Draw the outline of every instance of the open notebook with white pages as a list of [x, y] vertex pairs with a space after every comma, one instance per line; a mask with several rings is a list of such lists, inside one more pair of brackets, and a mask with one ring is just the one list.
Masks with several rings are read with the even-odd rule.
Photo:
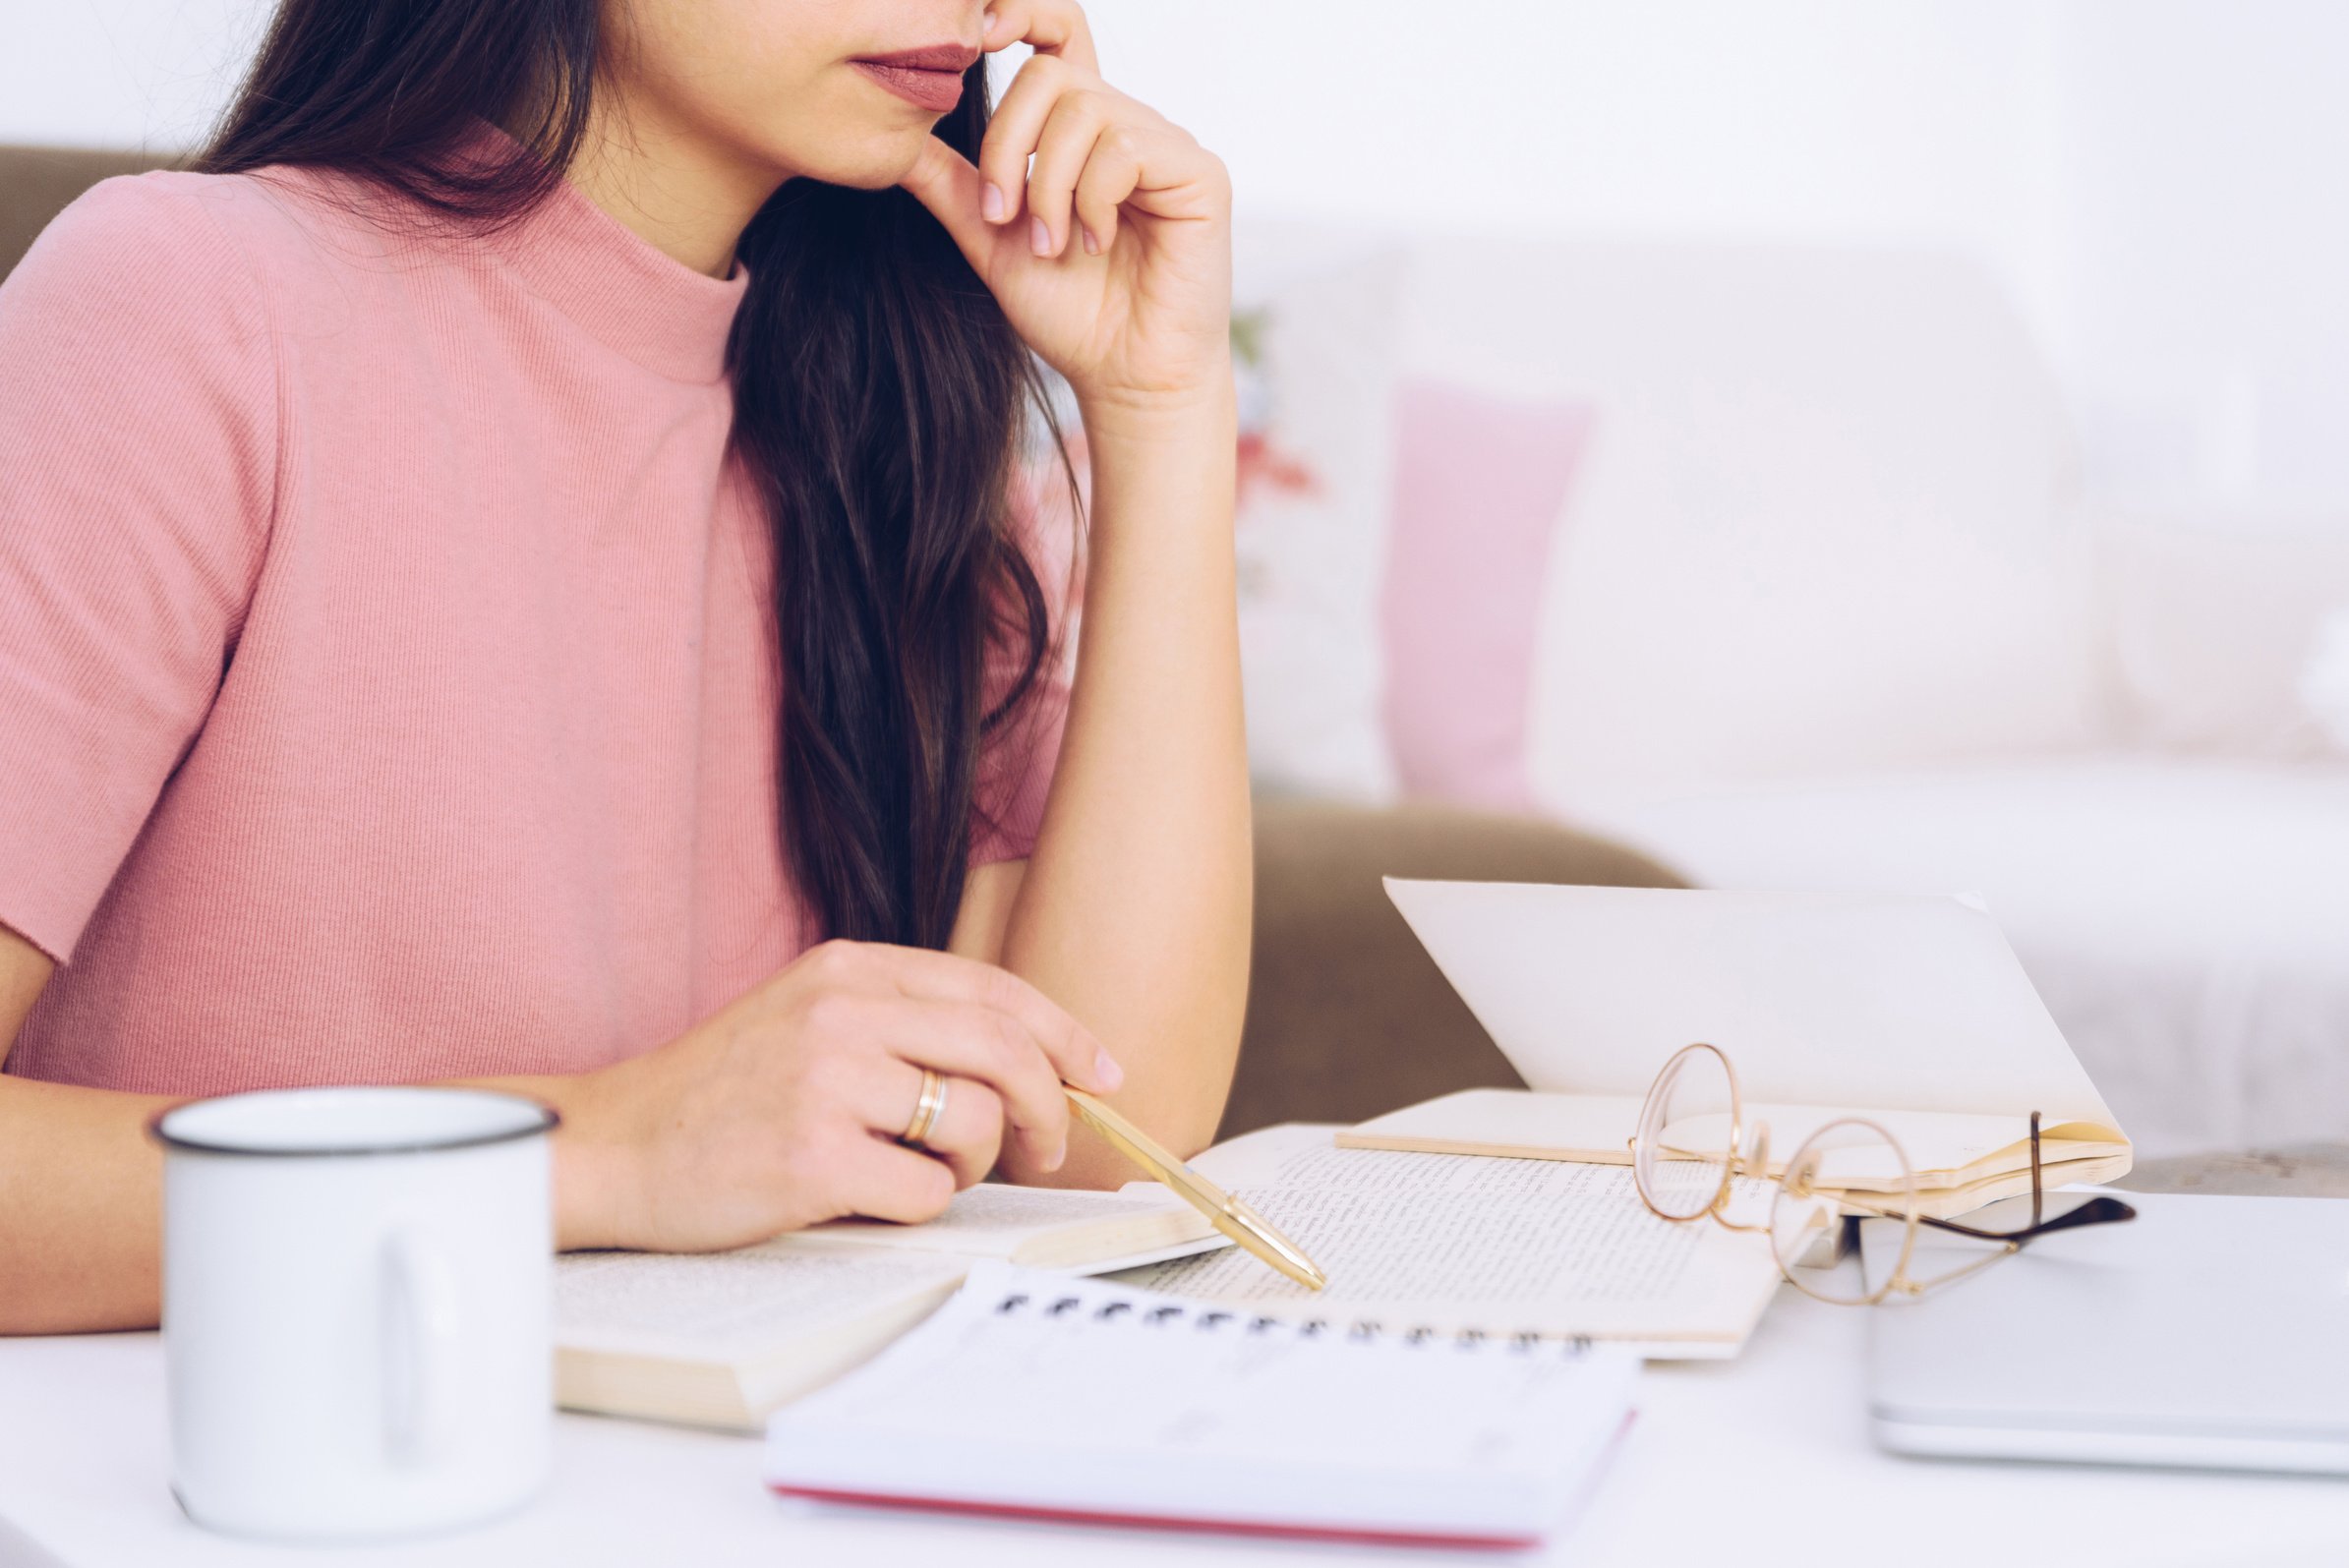
[[765, 1475], [775, 1490], [801, 1497], [996, 1514], [1437, 1544], [1524, 1546], [1552, 1533], [1588, 1488], [1628, 1418], [1637, 1363], [1626, 1354], [1570, 1343], [1375, 1333], [1359, 1326], [1311, 1328], [1120, 1286], [981, 1263], [950, 1304], [855, 1372], [778, 1413], [770, 1423]]
[[1641, 1204], [1625, 1167], [1334, 1147], [1328, 1127], [1290, 1125], [1253, 1132], [1215, 1147], [1193, 1162], [1200, 1171], [1251, 1203], [1297, 1242], [1327, 1272], [1327, 1290], [1311, 1293], [1233, 1249], [1121, 1272], [1125, 1283], [1295, 1320], [1369, 1321], [1393, 1329], [1595, 1338], [1627, 1345], [1658, 1359], [1715, 1359], [1735, 1355], [1770, 1301], [1782, 1278], [1763, 1236], [1708, 1224], [1675, 1224], [1657, 1219]]
[[558, 1260], [556, 1294], [557, 1400], [568, 1409], [754, 1430], [769, 1411], [859, 1362], [938, 1306], [980, 1257], [1074, 1272], [1098, 1272], [1228, 1245], [1194, 1208], [1155, 1185], [1137, 1186], [1124, 1194], [1017, 1188], [990, 1183], [962, 1191], [939, 1219], [914, 1227], [848, 1219], [723, 1253], [679, 1255], [617, 1251], [571, 1253]]
[[[1955, 1216], [2030, 1188], [2029, 1116], [2040, 1114], [2042, 1178], [2048, 1187], [2112, 1181], [2130, 1169], [2132, 1147], [1989, 914], [1970, 900], [1876, 894], [1787, 894], [1388, 880], [1386, 890], [1436, 962], [1533, 1091], [1472, 1089], [1393, 1112], [1349, 1131], [1341, 1141], [1359, 1147], [1625, 1165], [1645, 1090], [1675, 1049], [1702, 1040], [1725, 1052], [1741, 1082], [1745, 1132], [1767, 1126], [1773, 1175], [1816, 1128], [1845, 1117], [1865, 1117], [1888, 1129], [1908, 1157], [1920, 1213]], [[1884, 1152], [1831, 1150], [1820, 1185], [1881, 1194], [1908, 1185]], [[1726, 1117], [1697, 1117], [1664, 1129], [1667, 1144], [1697, 1149], [1725, 1140]]]

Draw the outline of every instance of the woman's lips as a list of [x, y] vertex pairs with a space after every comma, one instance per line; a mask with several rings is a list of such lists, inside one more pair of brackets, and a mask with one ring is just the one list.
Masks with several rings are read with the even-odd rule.
[[963, 76], [980, 55], [977, 49], [956, 43], [855, 59], [852, 63], [888, 90], [931, 113], [942, 114], [955, 109], [963, 93]]

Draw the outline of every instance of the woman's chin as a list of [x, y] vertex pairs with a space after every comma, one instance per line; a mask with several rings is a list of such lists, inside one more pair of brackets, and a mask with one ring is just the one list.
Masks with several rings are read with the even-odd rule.
[[826, 183], [858, 189], [879, 190], [897, 185], [914, 168], [930, 136], [930, 120], [910, 127], [895, 126], [827, 147], [822, 158], [793, 160], [797, 172]]

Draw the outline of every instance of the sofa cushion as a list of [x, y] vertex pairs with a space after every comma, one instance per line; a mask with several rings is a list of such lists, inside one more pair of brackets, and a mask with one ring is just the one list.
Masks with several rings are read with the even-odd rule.
[[2098, 557], [2133, 740], [2155, 747], [2282, 760], [2320, 755], [2331, 748], [2317, 659], [2321, 626], [2331, 614], [2349, 607], [2349, 520], [2337, 517], [2117, 517], [2099, 531]]
[[2302, 707], [2335, 752], [2349, 758], [2349, 599], [2345, 602], [2324, 618], [2312, 640], [2311, 654], [2296, 685]]
[[2073, 1047], [2141, 1151], [2155, 1154], [2349, 1137], [2349, 768], [2112, 758], [1944, 771], [1830, 785], [1788, 786], [1653, 803], [1612, 815], [1608, 826], [1709, 886], [1753, 889], [1888, 890], [1982, 894]]
[[1532, 679], [1546, 568], [1564, 516], [1570, 486], [1596, 417], [1590, 405], [1566, 400], [1502, 398], [1423, 377], [1398, 388], [1395, 416], [1397, 456], [1381, 603], [1385, 730], [1400, 784], [1409, 795], [1491, 809], [1528, 809], [1534, 804], [1526, 756]]
[[2087, 535], [2071, 504], [2073, 461], [2056, 390], [2019, 316], [1981, 267], [1938, 253], [1705, 244], [1511, 241], [1416, 249], [1405, 308], [1405, 367], [1494, 389], [1577, 396], [1596, 404], [1602, 420], [1576, 483], [1572, 521], [1549, 564], [1531, 756], [1538, 792], [1552, 806], [1967, 758], [2038, 754], [2091, 742], [2106, 720]]

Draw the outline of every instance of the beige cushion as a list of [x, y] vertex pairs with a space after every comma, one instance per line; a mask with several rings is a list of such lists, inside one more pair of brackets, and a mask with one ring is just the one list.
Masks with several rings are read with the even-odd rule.
[[1257, 807], [1254, 970], [1240, 1066], [1221, 1136], [1283, 1121], [1354, 1122], [1466, 1086], [1522, 1086], [1519, 1078], [1452, 990], [1385, 896], [1381, 876], [1674, 887], [1681, 881], [1656, 862], [1613, 843], [1543, 821], [1424, 806], [1380, 810], [1269, 799]]
[[83, 191], [103, 178], [164, 166], [170, 159], [156, 154], [0, 145], [0, 277], [11, 271], [42, 228]]

